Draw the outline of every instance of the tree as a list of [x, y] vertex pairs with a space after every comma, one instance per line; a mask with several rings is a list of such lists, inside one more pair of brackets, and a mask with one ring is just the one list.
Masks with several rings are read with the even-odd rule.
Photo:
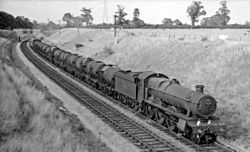
[[173, 22], [171, 18], [164, 18], [162, 22], [164, 26], [168, 26], [169, 28], [169, 26], [173, 26]]
[[35, 20], [32, 21], [33, 27], [33, 29], [38, 29], [39, 27], [39, 23]]
[[206, 15], [206, 11], [204, 10], [204, 6], [202, 5], [200, 1], [193, 1], [193, 3], [187, 8], [187, 12], [190, 17], [192, 25], [193, 27], [197, 21], [198, 23], [198, 18], [202, 15]]
[[83, 19], [79, 16], [73, 18], [75, 28], [76, 27], [81, 27], [83, 22]]
[[18, 16], [15, 18], [15, 22], [14, 25], [15, 23], [15, 28], [32, 28], [33, 26], [33, 25], [29, 19], [24, 17], [25, 16]]
[[15, 19], [12, 15], [5, 12], [0, 11], [0, 29], [10, 29], [10, 30], [14, 28], [31, 28], [33, 27], [33, 23], [27, 18], [26, 18], [23, 16], [17, 16]]
[[178, 19], [177, 19], [173, 21], [173, 25], [175, 25], [179, 26], [183, 25], [181, 21]]
[[59, 28], [59, 25], [54, 23], [53, 21], [49, 21], [47, 25], [47, 30], [54, 30]]
[[120, 5], [117, 5], [118, 9], [118, 11], [116, 13], [117, 19], [116, 24], [121, 25], [127, 24], [127, 20], [126, 22], [125, 17], [127, 14], [128, 13], [124, 12], [125, 7]]
[[250, 21], [247, 21], [246, 20], [245, 25], [250, 26]]
[[139, 18], [140, 13], [138, 8], [135, 8], [133, 14], [134, 16], [132, 21], [133, 22], [129, 23], [137, 27], [143, 25], [145, 25], [144, 21]]
[[87, 26], [91, 25], [93, 20], [93, 18], [91, 14], [91, 9], [90, 8], [88, 9], [84, 7], [80, 10], [83, 12], [81, 15], [82, 22], [85, 22]]
[[14, 26], [15, 22], [15, 19], [12, 15], [5, 12], [0, 11], [0, 29], [13, 29], [15, 25]]
[[211, 26], [213, 27], [226, 26], [228, 22], [230, 19], [229, 15], [228, 15], [230, 12], [230, 10], [228, 10], [226, 5], [226, 1], [223, 1], [219, 3], [223, 6], [221, 7], [220, 7], [218, 11], [213, 16], [205, 18], [201, 21], [201, 25], [204, 26]]
[[205, 18], [204, 17], [201, 21], [201, 26], [216, 27], [217, 27], [221, 25], [220, 21], [220, 17], [219, 19], [218, 15], [213, 15], [213, 16]]
[[134, 17], [134, 19], [137, 18], [139, 18], [140, 13], [138, 8], [135, 8], [133, 13]]
[[72, 14], [70, 13], [65, 13], [62, 19], [65, 23], [66, 21], [66, 27], [73, 27], [74, 23], [73, 18], [74, 18]]
[[222, 5], [216, 13], [216, 14], [221, 20], [222, 26], [226, 26], [230, 19], [229, 12], [230, 14], [230, 11], [227, 7], [227, 1], [221, 1], [220, 4]]

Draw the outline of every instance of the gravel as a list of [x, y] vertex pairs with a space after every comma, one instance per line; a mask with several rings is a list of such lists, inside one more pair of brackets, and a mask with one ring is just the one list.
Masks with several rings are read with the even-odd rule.
[[[138, 151], [138, 148], [130, 144], [127, 140], [122, 137], [111, 128], [104, 123], [97, 117], [84, 107], [80, 105], [76, 102], [71, 102], [76, 100], [73, 99], [73, 98], [63, 91], [60, 87], [56, 86], [49, 86], [51, 85], [55, 85], [54, 83], [45, 76], [28, 61], [25, 61], [25, 63], [31, 64], [32, 72], [34, 68], [39, 74], [33, 74], [38, 75], [40, 75], [38, 76], [43, 75], [42, 80], [51, 92], [53, 94], [55, 91], [55, 95], [64, 102], [64, 106], [70, 111], [75, 112], [73, 111], [77, 111], [76, 115], [80, 114], [80, 117], [82, 113], [83, 114], [80, 110], [81, 108], [85, 109], [88, 116], [87, 117], [85, 113], [84, 115], [88, 118], [87, 120], [83, 120], [79, 117], [80, 121], [81, 120], [87, 128], [89, 123], [89, 129], [93, 131], [98, 137], [100, 131], [102, 138], [103, 142], [104, 142], [109, 146], [110, 144], [116, 147], [119, 146], [118, 149], [127, 151], [128, 148], [129, 150], [128, 151]], [[77, 83], [79, 87], [83, 88], [96, 98], [100, 99], [121, 112], [138, 123], [144, 126], [159, 136], [163, 138], [172, 143], [181, 149], [181, 150], [190, 152], [194, 151], [194, 150], [190, 148], [176, 140], [172, 137], [157, 129], [148, 124], [146, 121], [139, 118], [133, 113], [127, 110], [112, 102], [106, 98], [93, 91], [87, 87], [79, 83], [65, 74], [58, 68], [53, 67], [53, 69], [57, 70], [57, 71], [73, 81], [73, 82]], [[107, 126], [107, 129], [103, 129], [105, 124], [106, 128]], [[20, 56], [23, 54], [19, 52]], [[79, 105], [75, 107], [72, 106], [75, 105]], [[136, 148], [133, 150], [130, 148]], [[24, 58], [27, 60], [25, 57], [21, 57]], [[61, 99], [59, 96], [60, 93]], [[51, 65], [49, 64], [47, 63], [47, 65]], [[64, 96], [66, 97], [68, 98], [64, 98]], [[123, 140], [124, 142], [121, 141]], [[116, 151], [118, 150], [113, 150]]]
[[20, 49], [20, 44], [18, 44], [16, 48], [19, 56], [24, 62], [31, 70], [31, 71], [38, 79], [40, 81], [45, 85], [52, 94], [61, 100], [66, 108], [73, 114], [77, 115], [80, 120], [84, 125], [87, 128], [92, 131], [95, 136], [97, 137], [115, 152], [136, 152], [141, 150], [122, 137], [115, 131], [93, 114], [86, 108], [79, 103], [72, 97], [69, 95], [61, 88], [57, 85], [39, 70], [25, 57]]

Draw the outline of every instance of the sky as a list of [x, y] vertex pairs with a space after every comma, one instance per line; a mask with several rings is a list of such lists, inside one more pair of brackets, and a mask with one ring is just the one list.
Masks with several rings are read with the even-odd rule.
[[[191, 4], [193, 0], [4, 0], [0, 0], [0, 11], [4, 11], [13, 15], [14, 16], [24, 16], [32, 20], [36, 20], [39, 22], [47, 22], [48, 20], [53, 21], [57, 23], [61, 20], [64, 14], [68, 12], [78, 17], [81, 13], [80, 9], [83, 7], [91, 8], [94, 19], [93, 23], [102, 23], [108, 19], [108, 23], [113, 22], [113, 16], [115, 11], [117, 11], [117, 4], [121, 5], [125, 7], [125, 11], [129, 14], [124, 18], [132, 20], [133, 16], [133, 12], [134, 8], [140, 8], [140, 15], [139, 17], [147, 23], [160, 24], [162, 23], [163, 18], [179, 19], [181, 22], [190, 24], [190, 20], [186, 11], [187, 7]], [[227, 0], [228, 4], [228, 7], [231, 11], [230, 15], [231, 19], [228, 23], [239, 23], [243, 24], [247, 21], [250, 21], [250, 0]], [[200, 0], [204, 6], [207, 13], [205, 17], [213, 16], [220, 6], [219, 2], [222, 0]], [[104, 12], [105, 1], [106, 1], [107, 15], [107, 19], [103, 16]]]

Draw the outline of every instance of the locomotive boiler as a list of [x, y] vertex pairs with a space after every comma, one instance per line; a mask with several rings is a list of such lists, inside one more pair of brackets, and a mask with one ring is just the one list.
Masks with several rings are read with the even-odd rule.
[[214, 115], [217, 107], [217, 102], [214, 97], [211, 96], [204, 93], [204, 85], [196, 85], [196, 89], [194, 90], [186, 88], [180, 85], [179, 81], [175, 79], [171, 79], [162, 73], [156, 73], [152, 71], [125, 71], [114, 65], [107, 65], [100, 61], [96, 61], [92, 58], [88, 58], [62, 50], [56, 47], [52, 47], [38, 40], [30, 40], [30, 46], [39, 54], [55, 65], [95, 88], [101, 91], [126, 105], [130, 108], [137, 112], [139, 112], [151, 119], [171, 130], [182, 135], [195, 142], [200, 143], [210, 143], [216, 141], [216, 137], [219, 135], [224, 135], [226, 132], [226, 126], [220, 124], [220, 119]]

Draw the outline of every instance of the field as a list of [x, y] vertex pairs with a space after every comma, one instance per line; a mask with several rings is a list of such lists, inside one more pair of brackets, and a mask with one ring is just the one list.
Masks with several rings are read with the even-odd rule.
[[29, 71], [18, 57], [15, 51], [12, 52], [12, 47], [16, 39], [15, 34], [7, 31], [0, 31], [0, 90], [0, 152], [55, 152], [59, 151], [63, 152], [102, 151], [106, 152], [111, 150], [109, 149], [87, 129], [82, 125], [78, 119], [69, 113], [65, 113], [58, 110], [58, 106], [61, 105], [61, 101], [51, 95], [47, 90]]
[[77, 29], [62, 29], [60, 34], [56, 33], [44, 39], [48, 42], [55, 44], [68, 51], [80, 54], [86, 57], [92, 57], [98, 60], [117, 65], [123, 69], [129, 69], [137, 71], [150, 70], [163, 73], [170, 77], [178, 79], [184, 87], [193, 88], [197, 84], [204, 84], [206, 93], [210, 94], [216, 98], [218, 102], [218, 109], [216, 115], [220, 117], [223, 123], [229, 126], [228, 135], [228, 139], [220, 139], [225, 142], [246, 151], [250, 151], [250, 96], [249, 92], [250, 84], [250, 31], [246, 29], [223, 29], [180, 29], [152, 30], [154, 29], [144, 30], [137, 29], [129, 30], [117, 30], [117, 37], [113, 36], [113, 30], [102, 30], [80, 29], [79, 36]]

